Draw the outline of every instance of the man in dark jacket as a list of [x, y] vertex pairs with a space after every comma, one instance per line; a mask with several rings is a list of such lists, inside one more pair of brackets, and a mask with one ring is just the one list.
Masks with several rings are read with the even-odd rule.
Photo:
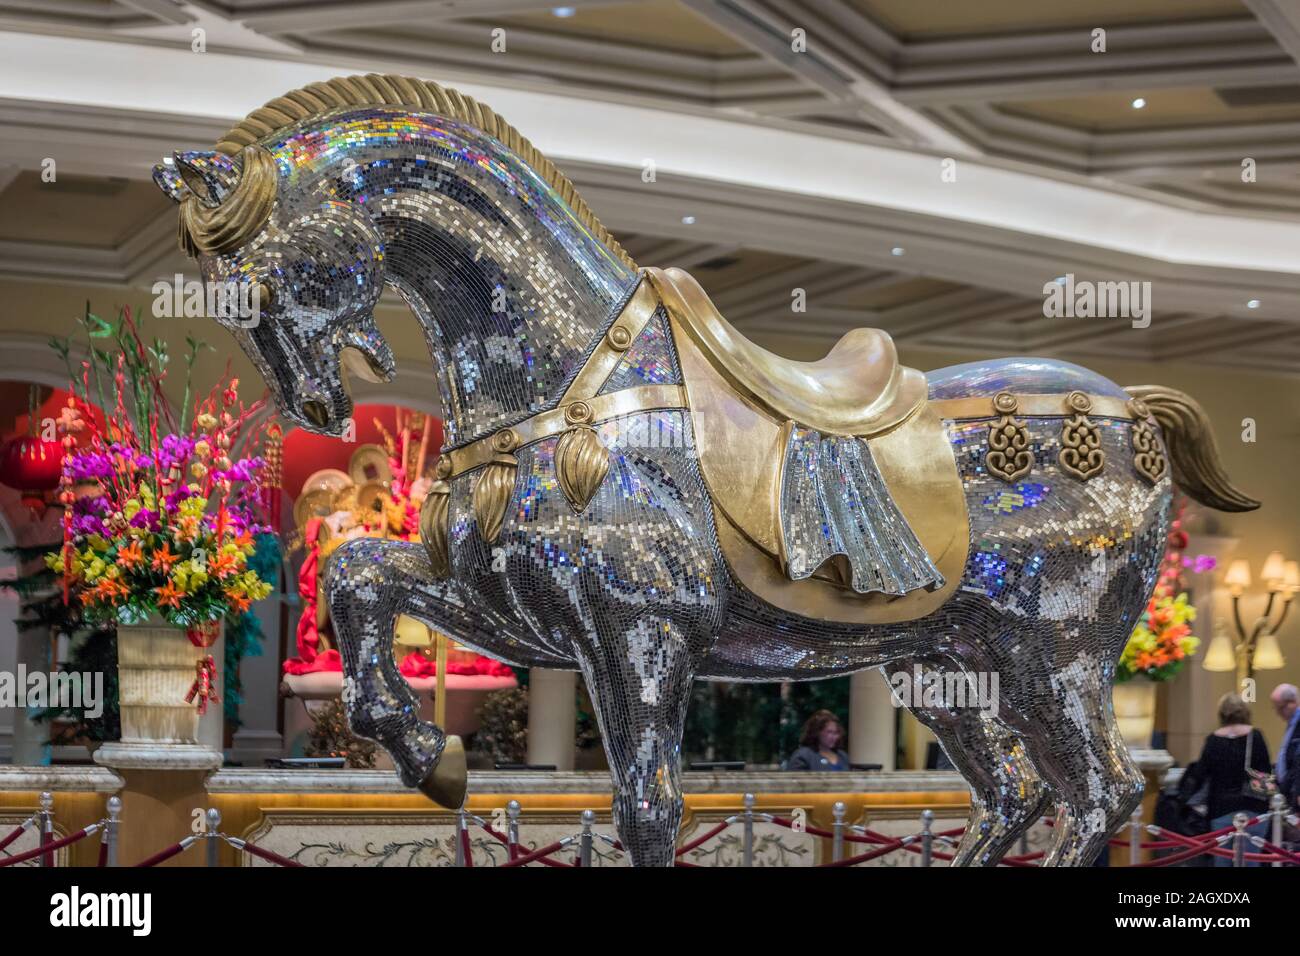
[[1300, 805], [1300, 696], [1295, 685], [1283, 683], [1276, 688], [1269, 697], [1273, 707], [1286, 726], [1284, 734], [1278, 753], [1276, 772], [1279, 789], [1286, 799], [1289, 811], [1295, 813]]

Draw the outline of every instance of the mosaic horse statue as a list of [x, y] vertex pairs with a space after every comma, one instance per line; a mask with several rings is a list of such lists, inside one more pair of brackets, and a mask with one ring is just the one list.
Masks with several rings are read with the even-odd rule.
[[991, 866], [1053, 802], [1061, 813], [1044, 864], [1087, 865], [1141, 799], [1143, 781], [1117, 731], [1110, 698], [1117, 660], [1156, 583], [1174, 478], [1196, 500], [1225, 511], [1257, 507], [1226, 480], [1202, 411], [1186, 395], [1160, 387], [1121, 388], [1079, 366], [1039, 359], [1000, 359], [922, 373], [900, 366], [886, 333], [856, 330], [817, 363], [788, 362], [746, 341], [683, 271], [639, 270], [553, 165], [486, 106], [425, 81], [371, 74], [313, 84], [256, 109], [211, 151], [179, 153], [154, 169], [156, 183], [180, 204], [181, 241], [209, 281], [258, 283], [261, 323], [226, 322], [270, 386], [285, 418], [311, 430], [338, 436], [352, 410], [341, 366], [385, 380], [396, 364], [371, 315], [386, 282], [407, 300], [436, 363], [447, 438], [421, 518], [422, 542], [362, 539], [340, 546], [328, 569], [327, 594], [345, 667], [345, 702], [353, 731], [385, 746], [405, 783], [454, 808], [466, 794], [461, 742], [423, 720], [389, 652], [396, 615], [410, 614], [475, 649], [519, 666], [580, 669], [595, 703], [613, 780], [615, 825], [634, 865], [672, 865], [682, 809], [680, 742], [693, 680], [776, 681], [820, 679], [893, 663], [938, 674], [999, 675], [997, 708], [964, 706], [952, 698], [911, 701], [973, 789], [973, 808], [955, 863]]

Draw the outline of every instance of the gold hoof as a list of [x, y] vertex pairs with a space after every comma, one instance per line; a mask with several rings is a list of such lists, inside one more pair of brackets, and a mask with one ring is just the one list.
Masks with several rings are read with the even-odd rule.
[[467, 790], [467, 763], [463, 742], [459, 736], [448, 735], [444, 748], [434, 768], [419, 785], [419, 789], [434, 802], [447, 809], [460, 809], [465, 801]]

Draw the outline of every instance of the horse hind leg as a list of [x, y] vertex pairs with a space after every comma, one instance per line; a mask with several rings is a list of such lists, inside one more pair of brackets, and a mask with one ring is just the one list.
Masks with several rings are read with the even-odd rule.
[[1111, 703], [1109, 682], [1103, 679], [1100, 668], [1082, 657], [1054, 679], [1055, 691], [1036, 700], [1023, 737], [1032, 764], [1057, 795], [1060, 812], [1042, 866], [1089, 866], [1106, 847], [1110, 836], [1124, 824], [1141, 801], [1145, 782], [1118, 730]]
[[[1033, 767], [1021, 739], [1000, 719], [973, 706], [912, 706], [909, 710], [936, 735], [945, 752], [971, 788], [971, 810], [964, 833], [954, 855], [952, 866], [994, 866], [1036, 822], [1052, 802], [1052, 793]], [[923, 661], [923, 667], [942, 671], [951, 662]]]

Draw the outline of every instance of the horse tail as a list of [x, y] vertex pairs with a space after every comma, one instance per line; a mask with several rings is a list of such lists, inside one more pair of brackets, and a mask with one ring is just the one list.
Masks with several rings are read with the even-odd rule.
[[1198, 403], [1185, 393], [1168, 387], [1148, 385], [1126, 387], [1125, 391], [1145, 403], [1161, 429], [1170, 456], [1174, 481], [1189, 496], [1204, 505], [1224, 512], [1241, 512], [1257, 509], [1261, 503], [1234, 487], [1223, 468], [1208, 417]]

